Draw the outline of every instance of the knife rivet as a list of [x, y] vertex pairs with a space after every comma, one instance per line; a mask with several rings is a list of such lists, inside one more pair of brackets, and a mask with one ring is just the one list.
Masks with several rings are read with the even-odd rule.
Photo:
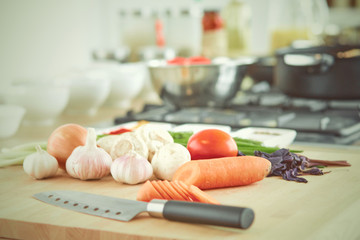
[[110, 211], [111, 210], [106, 210], [105, 213], [109, 213]]
[[54, 197], [53, 196], [53, 195], [49, 195], [48, 198]]
[[120, 212], [116, 212], [116, 215], [120, 215], [122, 213]]
[[68, 202], [69, 201], [64, 201], [64, 204], [67, 204]]
[[60, 199], [61, 198], [56, 198], [55, 201], [59, 201]]
[[85, 209], [86, 209], [90, 206], [85, 205], [87, 206], [82, 207]]
[[78, 203], [74, 203], [76, 204], [73, 204], [73, 206], [78, 206]]
[[98, 211], [100, 209], [98, 208], [94, 208], [94, 211]]

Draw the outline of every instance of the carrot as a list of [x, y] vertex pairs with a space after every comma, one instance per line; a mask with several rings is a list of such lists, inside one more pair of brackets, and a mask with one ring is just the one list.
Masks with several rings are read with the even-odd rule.
[[172, 185], [175, 185], [166, 180], [163, 181], [161, 181], [161, 185], [162, 183], [165, 189], [166, 188], [168, 192], [171, 197], [171, 199], [176, 200], [187, 200], [187, 199], [182, 197], [176, 190], [174, 186]]
[[198, 188], [194, 186], [189, 186], [182, 182], [177, 181], [171, 182], [158, 180], [158, 181], [154, 180], [150, 181], [148, 179], [140, 189], [137, 195], [137, 200], [149, 202], [153, 199], [181, 200], [189, 201], [193, 201], [206, 203], [219, 204], [219, 202], [208, 195], [204, 192]]
[[161, 199], [162, 197], [159, 192], [155, 189], [149, 180], [147, 180], [143, 185], [141, 189], [142, 190], [138, 192], [136, 199], [140, 201], [145, 201], [147, 202], [153, 199]]
[[226, 187], [241, 186], [250, 184], [262, 180], [269, 174], [271, 167], [271, 162], [264, 158], [253, 156], [238, 156], [236, 157], [227, 157], [193, 161], [187, 162], [179, 167], [175, 173], [172, 180], [182, 181], [188, 185], [194, 185], [201, 189], [210, 189]]
[[187, 191], [186, 193], [185, 190], [182, 189], [179, 183], [179, 181], [171, 181], [171, 182], [173, 186], [176, 190], [184, 199], [185, 200], [191, 200], [193, 199], [189, 199], [187, 195]]
[[197, 187], [193, 185], [190, 185], [189, 188], [190, 193], [193, 199], [195, 199], [195, 201], [212, 204], [221, 204], [218, 201], [207, 194], [205, 194], [205, 192], [201, 190]]
[[169, 195], [165, 189], [163, 189], [161, 185], [155, 180], [151, 181], [151, 182], [155, 189], [159, 192], [162, 197], [162, 199], [171, 199], [170, 195]]
[[189, 202], [190, 201], [194, 201], [196, 200], [192, 197], [187, 185], [184, 183], [180, 181], [172, 181], [173, 184], [178, 186], [182, 192], [183, 193], [184, 193]]
[[218, 201], [211, 197], [207, 194], [198, 188], [196, 186], [192, 185], [189, 186], [184, 183], [180, 181], [178, 183], [180, 186], [187, 194], [192, 200], [193, 201], [206, 203], [215, 204], [220, 204]]

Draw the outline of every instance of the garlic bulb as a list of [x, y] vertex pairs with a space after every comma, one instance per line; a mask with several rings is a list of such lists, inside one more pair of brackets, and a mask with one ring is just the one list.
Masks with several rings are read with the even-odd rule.
[[29, 155], [25, 157], [23, 164], [23, 168], [26, 173], [32, 177], [36, 179], [41, 179], [51, 177], [55, 175], [58, 169], [58, 163], [55, 157], [54, 157], [40, 147], [40, 145], [38, 145], [34, 148], [36, 148], [36, 152]]
[[149, 163], [147, 159], [137, 153], [133, 151], [114, 160], [111, 167], [111, 173], [114, 179], [119, 182], [130, 184], [135, 184], [139, 183], [144, 182], [152, 177], [153, 171], [151, 164]]
[[67, 173], [71, 176], [82, 180], [95, 179], [100, 179], [106, 176], [110, 173], [110, 169], [112, 162], [112, 158], [104, 149], [97, 147], [96, 142], [96, 134], [94, 128], [88, 128], [87, 132], [88, 130], [85, 146], [79, 146], [75, 148], [69, 157], [66, 162], [66, 169]]

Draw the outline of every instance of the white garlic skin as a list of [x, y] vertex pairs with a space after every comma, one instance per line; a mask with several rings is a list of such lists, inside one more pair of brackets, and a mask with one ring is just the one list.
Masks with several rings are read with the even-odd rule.
[[48, 152], [44, 150], [38, 145], [37, 147], [36, 145], [36, 152], [29, 155], [25, 157], [23, 164], [23, 168], [26, 173], [32, 177], [36, 179], [41, 179], [48, 178], [53, 176], [57, 173], [58, 167], [58, 163], [55, 157], [51, 156]]
[[85, 152], [83, 148], [79, 146], [79, 147], [75, 148], [71, 155], [69, 157], [66, 162], [66, 170], [69, 175], [73, 177], [81, 180], [100, 179], [108, 175], [109, 175], [112, 162], [112, 158], [110, 156], [105, 150], [101, 149], [97, 149], [94, 151], [88, 150]]
[[66, 162], [66, 170], [69, 175], [73, 177], [81, 180], [100, 179], [110, 174], [110, 168], [112, 163], [112, 159], [110, 155], [103, 149], [96, 146], [96, 136], [94, 128], [89, 128], [88, 131], [87, 141], [85, 146], [79, 146], [75, 148], [69, 157]]
[[132, 184], [136, 184], [144, 182], [152, 177], [153, 173], [153, 169], [151, 165], [146, 158], [140, 155], [135, 152], [130, 153], [119, 157], [114, 160], [111, 166], [111, 174], [115, 180], [115, 181], [123, 183]]

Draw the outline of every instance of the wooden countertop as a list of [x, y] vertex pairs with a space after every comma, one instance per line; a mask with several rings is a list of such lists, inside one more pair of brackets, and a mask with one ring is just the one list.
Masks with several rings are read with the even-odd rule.
[[[306, 176], [308, 183], [289, 182], [276, 177], [269, 177], [260, 182], [247, 186], [205, 191], [223, 204], [250, 207], [255, 211], [256, 218], [253, 225], [246, 230], [195, 224], [179, 223], [150, 217], [146, 214], [142, 214], [129, 222], [124, 222], [88, 215], [49, 205], [32, 198], [32, 195], [41, 191], [66, 189], [94, 193], [122, 198], [135, 199], [137, 192], [141, 185], [127, 185], [116, 182], [109, 176], [101, 180], [93, 181], [83, 181], [71, 178], [60, 170], [54, 178], [42, 180], [35, 180], [26, 175], [21, 166], [16, 166], [0, 168], [0, 237], [19, 239], [174, 239], [360, 239], [360, 223], [360, 148], [348, 147], [327, 147], [295, 145], [291, 147], [305, 150], [303, 154], [314, 159], [333, 160], [346, 160], [351, 163], [352, 167], [331, 167], [324, 169], [331, 172], [321, 176]], [[125, 111], [110, 109], [101, 109], [97, 115], [92, 117], [77, 117], [61, 116], [53, 126], [47, 127], [30, 127], [22, 126], [17, 134], [12, 138], [0, 141], [0, 147], [9, 147], [30, 141], [45, 140], [56, 126], [68, 122], [75, 122], [85, 125], [92, 125], [111, 120], [116, 116], [123, 115]]]

